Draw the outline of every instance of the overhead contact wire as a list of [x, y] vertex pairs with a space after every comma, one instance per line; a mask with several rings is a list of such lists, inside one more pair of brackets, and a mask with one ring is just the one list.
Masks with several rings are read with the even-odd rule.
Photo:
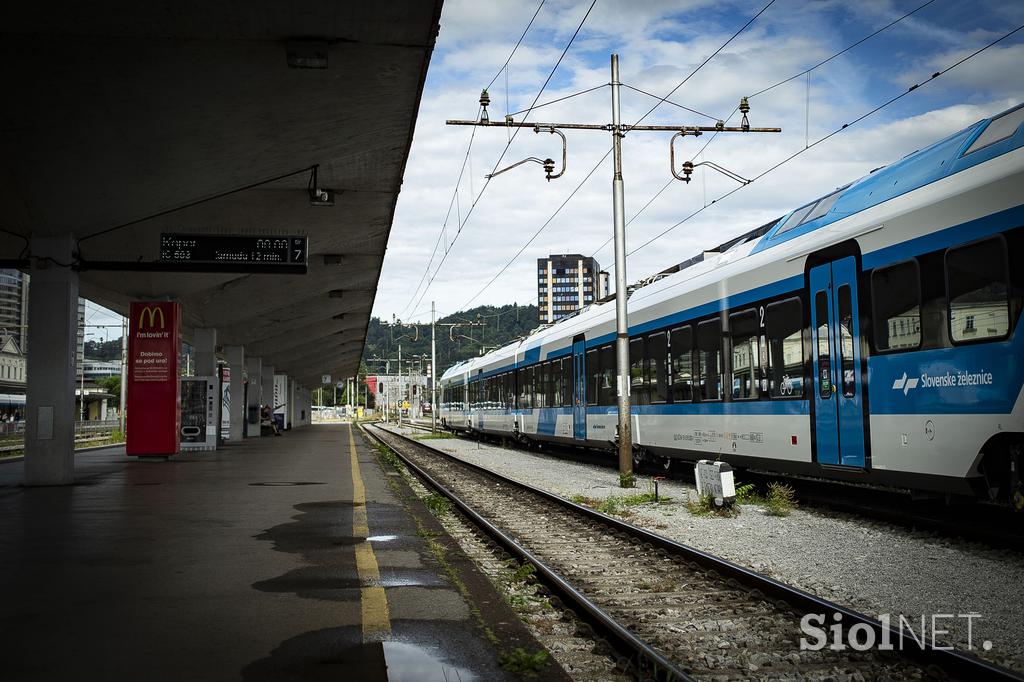
[[[773, 84], [748, 96], [750, 98], [756, 97], [782, 85], [803, 76], [807, 75], [845, 53], [894, 26], [936, 1], [934, 0], [927, 1], [892, 21], [812, 66], [800, 72]], [[626, 227], [655, 200], [673, 184], [674, 180], [670, 178], [666, 183], [626, 224]], [[715, 131], [704, 144], [690, 159], [692, 161], [702, 154], [719, 135]], [[601, 251], [611, 242], [611, 237], [591, 254], [591, 258]], [[738, 111], [738, 107], [725, 119], [726, 125]]]
[[[633, 125], [637, 125], [653, 112], [661, 104], [666, 102], [704, 116], [717, 120], [710, 116], [682, 106], [667, 99], [698, 72], [712, 59], [718, 54], [775, 2], [775, 0], [771, 0], [742, 27], [738, 30], [710, 56], [706, 59], [664, 97], [660, 97], [637, 89], [630, 86], [625, 86], [647, 95], [655, 98], [659, 100], [650, 110]], [[509, 262], [505, 264], [497, 274], [468, 302], [472, 302], [474, 300], [488, 288], [523, 252], [550, 223], [554, 218], [575, 195], [583, 183], [580, 183], [570, 194], [567, 198], [558, 208], [555, 212], [535, 233], [530, 239], [516, 254]], [[583, 182], [587, 180], [607, 158], [611, 150], [608, 151], [598, 162], [587, 175]], [[653, 197], [644, 207], [643, 209], [632, 217], [629, 222], [636, 218], [653, 201]], [[599, 86], [576, 94], [584, 94], [604, 86]], [[552, 104], [560, 100], [555, 100], [547, 104]], [[527, 112], [534, 108], [533, 106], [528, 110], [523, 110]], [[576, 95], [570, 95], [563, 100]], [[516, 112], [516, 114], [521, 113], [525, 112]]]
[[[462, 231], [465, 225], [469, 220], [477, 204], [489, 186], [491, 181], [490, 176], [471, 204], [465, 217], [461, 219], [459, 227], [448, 246], [433, 275], [429, 277], [427, 284], [419, 300], [422, 301], [434, 280], [439, 273]], [[534, 99], [530, 108], [526, 110], [527, 115], [532, 110], [548, 85], [577, 37], [596, 4], [597, 0], [593, 0], [586, 12]], [[491, 175], [496, 171], [511, 145], [523, 128], [516, 129], [492, 168]], [[419, 301], [414, 307], [419, 307]]]
[[[1024, 29], [1023, 24], [947, 67], [934, 73], [928, 78], [912, 86], [903, 92], [882, 103], [874, 108], [822, 137], [758, 174], [751, 179], [751, 184], [801, 155], [811, 149], [899, 100], [999, 43]], [[748, 186], [750, 184], [737, 187], [676, 223], [631, 251], [626, 255], [631, 255], [651, 244], [691, 219], [706, 209]]]
[[[402, 310], [401, 314], [408, 310], [418, 293], [429, 272], [438, 248], [445, 233], [449, 217], [456, 198], [457, 190], [461, 182], [471, 150], [476, 128], [474, 127], [463, 163], [456, 184], [456, 189], [453, 193], [445, 219], [423, 274], [410, 300]], [[520, 37], [503, 64], [498, 70], [487, 86], [488, 90], [492, 86], [499, 76], [504, 72], [506, 76], [506, 100], [508, 91], [507, 78], [507, 69], [510, 62], [525, 38], [547, 0], [541, 0], [538, 6]], [[478, 109], [477, 118], [479, 118], [480, 110]]]

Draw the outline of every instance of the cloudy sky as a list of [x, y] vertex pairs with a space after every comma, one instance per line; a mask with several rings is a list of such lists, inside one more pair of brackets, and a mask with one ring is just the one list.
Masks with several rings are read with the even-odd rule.
[[[562, 178], [546, 183], [540, 165], [526, 164], [486, 182], [509, 140], [509, 129], [445, 126], [445, 119], [475, 119], [481, 89], [491, 83], [491, 120], [529, 108], [589, 8], [591, 1], [546, 0], [507, 69], [501, 68], [540, 2], [446, 0], [374, 310], [383, 319], [428, 320], [433, 299], [442, 315], [473, 305], [536, 302], [535, 260], [550, 253], [576, 252], [597, 257], [603, 268], [612, 271], [611, 161], [600, 162], [610, 146], [610, 134], [597, 131], [568, 131], [568, 169]], [[1024, 23], [1024, 2], [952, 0], [866, 0], [859, 2], [777, 0], [740, 34], [645, 119], [644, 123], [710, 125], [733, 114], [739, 99], [796, 75], [919, 7], [917, 12], [812, 72], [751, 98], [751, 126], [782, 126], [782, 134], [721, 135], [709, 143], [703, 157], [749, 179]], [[1021, 31], [710, 207], [648, 244], [653, 238], [737, 186], [725, 177], [699, 168], [689, 186], [669, 179], [669, 133], [634, 132], [623, 140], [628, 281], [635, 281], [779, 216], [808, 201], [983, 118], [1024, 101], [1024, 35]], [[768, 2], [599, 0], [539, 99], [539, 104], [597, 87], [595, 91], [535, 110], [528, 121], [610, 123], [609, 54], [619, 53], [622, 84], [663, 97], [674, 89]], [[507, 150], [501, 167], [528, 157], [559, 157], [558, 138], [523, 128]], [[635, 123], [658, 100], [625, 87], [622, 93], [623, 123]], [[692, 158], [711, 137], [677, 143], [677, 155]], [[557, 208], [575, 191], [574, 196], [556, 216]], [[541, 227], [535, 240], [514, 258]]]

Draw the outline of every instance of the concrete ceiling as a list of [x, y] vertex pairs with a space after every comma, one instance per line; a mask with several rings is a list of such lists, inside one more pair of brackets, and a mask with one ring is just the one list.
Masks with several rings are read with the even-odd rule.
[[[4, 207], [0, 239], [0, 259], [20, 256], [25, 238], [70, 233], [77, 237], [83, 260], [157, 261], [160, 232], [308, 235], [311, 267], [306, 275], [81, 271], [81, 295], [124, 314], [131, 300], [172, 297], [182, 303], [186, 335], [195, 327], [217, 327], [219, 344], [238, 345], [311, 386], [326, 372], [340, 377], [354, 375], [362, 349], [428, 65], [439, 24], [441, 0], [284, 3], [266, 0], [209, 3], [193, 1], [84, 3], [61, 0], [49, 3], [6, 3], [0, 10], [0, 57], [4, 66], [4, 104], [0, 109], [0, 201]], [[319, 164], [319, 185], [337, 190], [334, 207], [310, 207], [305, 172], [94, 236], [114, 227], [314, 165]], [[295, 38], [325, 39], [329, 46], [328, 69], [296, 69], [287, 67], [286, 43]], [[341, 255], [340, 263], [325, 263], [324, 255]]]

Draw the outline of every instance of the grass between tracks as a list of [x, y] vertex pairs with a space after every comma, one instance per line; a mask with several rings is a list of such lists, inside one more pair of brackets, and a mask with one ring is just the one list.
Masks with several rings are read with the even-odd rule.
[[621, 496], [614, 495], [601, 499], [578, 494], [569, 498], [572, 502], [588, 507], [605, 514], [627, 518], [633, 514], [633, 509], [643, 505], [657, 505], [671, 502], [671, 498], [660, 494], [656, 499], [653, 490], [647, 492]]

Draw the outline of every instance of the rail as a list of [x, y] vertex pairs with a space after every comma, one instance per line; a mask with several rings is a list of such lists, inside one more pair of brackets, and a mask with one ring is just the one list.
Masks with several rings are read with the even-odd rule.
[[[622, 533], [717, 574], [786, 604], [803, 613], [825, 613], [826, 617], [838, 615], [847, 627], [862, 625], [872, 630], [876, 641], [898, 641], [903, 633], [868, 616], [831, 602], [718, 557], [674, 541], [558, 496], [458, 458], [430, 445], [393, 431], [380, 429], [392, 437], [494, 479], [505, 485], [536, 495], [550, 502], [608, 526], [613, 533]], [[667, 679], [691, 679], [630, 632], [613, 634], [624, 629], [613, 621], [562, 578], [481, 516], [401, 453], [395, 453], [431, 486], [450, 499], [465, 514], [513, 555], [535, 564], [550, 586], [595, 620], [599, 628], [608, 630], [620, 645], [646, 661], [648, 669], [673, 671]], [[912, 659], [924, 667], [936, 667], [950, 676], [961, 679], [1024, 680], [1019, 674], [973, 656], [945, 648], [942, 642], [926, 642], [922, 648], [901, 650], [893, 653]], [[367, 428], [365, 432], [380, 443], [384, 440]], [[381, 427], [374, 425], [374, 432]]]

